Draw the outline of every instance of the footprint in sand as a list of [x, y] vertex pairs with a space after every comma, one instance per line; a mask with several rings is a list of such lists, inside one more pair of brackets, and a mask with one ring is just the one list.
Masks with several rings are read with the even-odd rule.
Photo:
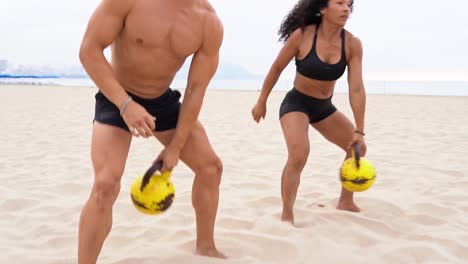
[[362, 214], [370, 218], [382, 220], [387, 220], [401, 217], [401, 216], [406, 214], [405, 210], [402, 209], [398, 204], [390, 202], [386, 200], [375, 198], [358, 198], [357, 203], [361, 209], [361, 214]]
[[184, 263], [182, 262], [164, 262], [157, 258], [153, 257], [129, 257], [117, 261], [115, 262], [110, 262], [113, 264], [145, 264], [164, 263]]
[[468, 187], [468, 181], [463, 181], [458, 183], [457, 182], [457, 186], [462, 189], [467, 189]]
[[430, 215], [421, 214], [418, 214], [414, 215], [408, 215], [408, 218], [409, 220], [418, 224], [429, 226], [438, 226], [446, 224], [447, 222], [448, 221], [444, 220], [434, 217]]
[[[238, 232], [236, 233], [227, 233], [218, 235], [217, 246], [220, 251], [227, 255], [228, 259], [228, 263], [236, 263], [240, 260], [245, 260], [249, 259], [256, 260], [255, 263], [293, 263], [298, 260], [298, 249], [290, 242], [282, 238], [272, 238], [267, 235], [255, 234], [244, 232]], [[188, 253], [192, 253], [195, 246], [195, 242], [194, 240], [179, 245], [179, 248]]]
[[394, 249], [386, 253], [382, 258], [386, 260], [387, 263], [454, 263], [448, 259], [435, 247], [423, 245], [414, 245], [410, 246], [406, 245], [407, 246]]
[[280, 206], [282, 202], [280, 197], [276, 196], [265, 196], [265, 197], [257, 199], [252, 200], [246, 203], [248, 207], [256, 208], [256, 210], [264, 211], [272, 208], [276, 208]]
[[75, 258], [70, 258], [72, 257], [64, 258], [66, 257], [55, 260], [51, 260], [47, 262], [50, 264], [58, 264], [73, 263], [77, 263], [77, 259]]
[[221, 218], [217, 220], [217, 226], [218, 226], [225, 229], [232, 230], [249, 230], [253, 228], [254, 224], [251, 220], [249, 221], [250, 220], [241, 219], [233, 217], [228, 217], [230, 218]]
[[448, 170], [434, 169], [434, 171], [442, 174], [445, 175], [457, 177], [463, 177], [464, 175], [464, 173], [460, 171]]
[[456, 204], [458, 203], [465, 204], [465, 201], [468, 200], [468, 195], [460, 193], [458, 194], [453, 194], [441, 195], [438, 197], [441, 201], [446, 202], [450, 204]]
[[468, 213], [468, 206], [462, 206], [464, 207], [460, 207], [460, 210], [464, 213]]
[[[402, 231], [398, 227], [397, 223], [393, 221], [374, 218], [365, 215], [361, 213], [341, 212], [337, 213], [328, 213], [327, 217], [330, 221], [334, 221], [338, 226], [342, 223], [346, 223], [349, 228], [357, 228], [357, 230], [363, 230], [384, 236], [391, 237], [396, 237], [400, 235]], [[351, 226], [354, 225], [354, 227]]]
[[19, 198], [17, 199], [10, 199], [6, 200], [0, 205], [0, 209], [3, 211], [19, 211], [29, 209], [37, 205], [39, 201], [32, 199]]
[[81, 190], [87, 190], [87, 189], [89, 185], [86, 183], [67, 182], [65, 183], [63, 183], [55, 187], [53, 187], [57, 189], [64, 193], [75, 193]]
[[[194, 228], [190, 228], [192, 229], [179, 230], [169, 233], [166, 231], [167, 234], [161, 237], [160, 235], [158, 239], [159, 239], [162, 241], [166, 241], [181, 242], [186, 241], [193, 238], [195, 235], [195, 230]], [[161, 232], [161, 234], [164, 234], [164, 232]]]
[[51, 249], [49, 248], [62, 249], [72, 247], [76, 242], [76, 236], [72, 235], [69, 235], [65, 236], [57, 236], [48, 240], [48, 241], [43, 244], [42, 245], [44, 249]]
[[56, 236], [61, 233], [58, 231], [55, 225], [47, 224], [39, 224], [41, 225], [37, 225], [33, 230], [31, 230], [30, 236], [33, 237], [39, 237], [52, 236]]
[[271, 184], [263, 183], [256, 183], [246, 182], [244, 183], [236, 183], [231, 185], [230, 188], [234, 189], [235, 190], [242, 190], [247, 188], [249, 189], [262, 190], [271, 189], [272, 185]]
[[288, 236], [292, 233], [297, 232], [297, 225], [294, 226], [289, 223], [281, 221], [281, 213], [276, 213], [274, 214], [266, 215], [261, 217], [256, 220], [252, 229], [253, 232], [258, 232], [264, 234], [266, 234], [280, 238]]
[[324, 194], [320, 192], [309, 192], [307, 193], [301, 194], [302, 198], [307, 199], [305, 198], [309, 199], [314, 198], [319, 198], [323, 196]]
[[468, 258], [468, 247], [465, 242], [467, 240], [461, 240], [457, 241], [452, 239], [442, 239], [436, 238], [435, 241], [438, 244], [439, 248], [446, 249], [443, 251], [447, 252], [451, 252], [453, 259], [465, 260], [464, 261], [463, 263], [465, 263]]
[[457, 214], [457, 211], [449, 208], [433, 204], [427, 203], [419, 203], [412, 206], [413, 207], [415, 211], [425, 214], [436, 215], [441, 217], [445, 217], [450, 216]]

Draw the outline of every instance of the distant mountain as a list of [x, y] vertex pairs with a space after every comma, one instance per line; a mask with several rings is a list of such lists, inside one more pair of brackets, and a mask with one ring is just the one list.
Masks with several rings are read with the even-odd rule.
[[[261, 77], [250, 72], [241, 65], [235, 64], [225, 63], [221, 62], [218, 67], [217, 71], [213, 79], [224, 80], [240, 80], [257, 79]], [[186, 79], [188, 76], [191, 61], [187, 61], [179, 71], [175, 79]]]
[[[18, 65], [12, 65], [6, 60], [0, 60], [0, 74], [14, 76], [56, 76], [64, 78], [88, 78], [88, 75], [81, 65], [56, 66], [44, 65], [40, 66]], [[233, 80], [240, 79], [244, 80], [249, 79], [257, 79], [261, 77], [250, 72], [241, 65], [221, 62], [213, 79], [220, 79], [218, 80], [226, 79]], [[176, 79], [187, 79], [191, 61], [190, 57], [180, 70], [176, 76]]]
[[60, 78], [60, 76], [54, 75], [18, 75], [4, 74], [0, 74], [0, 78], [9, 78], [13, 79], [28, 78], [32, 79], [49, 78]]
[[87, 78], [87, 75], [81, 65], [69, 66], [62, 66], [40, 65], [39, 66], [33, 65], [15, 65], [10, 63], [6, 60], [0, 60], [0, 75], [2, 75], [2, 78], [12, 78], [16, 76], [22, 76], [20, 78], [30, 78], [39, 77], [43, 78], [44, 76], [49, 77], [82, 78]]
[[57, 72], [61, 77], [66, 78], [88, 78], [88, 76], [86, 72], [82, 66], [80, 65], [71, 65], [73, 66], [69, 66], [61, 67], [61, 68], [57, 70]]
[[5, 72], [6, 68], [7, 70], [8, 65], [8, 61], [6, 60], [4, 60], [0, 59], [0, 74], [4, 72]]

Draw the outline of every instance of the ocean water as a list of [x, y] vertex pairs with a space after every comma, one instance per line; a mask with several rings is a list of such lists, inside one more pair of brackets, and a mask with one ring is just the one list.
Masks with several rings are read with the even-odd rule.
[[[370, 80], [365, 80], [364, 85], [368, 94], [409, 95], [453, 96], [468, 96], [468, 82], [461, 82], [455, 81], [451, 82], [441, 81], [400, 81], [384, 80], [380, 81]], [[96, 85], [89, 79], [56, 78], [32, 79], [27, 78], [21, 79], [4, 79], [0, 78], [0, 84], [11, 84], [15, 83], [24, 84], [47, 85], [80, 86], [86, 86], [93, 87]], [[261, 89], [263, 80], [212, 80], [208, 89], [231, 90], [245, 90], [258, 91]], [[280, 79], [272, 91], [286, 91], [291, 89], [293, 80]], [[348, 87], [346, 80], [339, 80], [336, 85], [335, 90], [336, 93], [347, 93]], [[186, 80], [175, 80], [170, 87], [179, 89], [186, 87]]]

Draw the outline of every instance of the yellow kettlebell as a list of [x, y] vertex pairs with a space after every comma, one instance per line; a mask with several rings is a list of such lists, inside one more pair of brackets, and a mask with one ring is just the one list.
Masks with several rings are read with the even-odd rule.
[[172, 205], [175, 195], [175, 189], [170, 179], [171, 171], [160, 173], [162, 166], [162, 162], [159, 162], [152, 165], [143, 176], [138, 177], [133, 183], [130, 190], [132, 203], [137, 210], [143, 213], [151, 215], [157, 215], [167, 210]]
[[340, 180], [343, 187], [347, 190], [353, 192], [360, 192], [364, 191], [368, 189], [374, 184], [376, 176], [376, 171], [374, 167], [371, 162], [361, 156], [360, 151], [360, 145], [357, 143], [353, 145], [353, 153], [352, 157], [345, 160], [340, 169]]

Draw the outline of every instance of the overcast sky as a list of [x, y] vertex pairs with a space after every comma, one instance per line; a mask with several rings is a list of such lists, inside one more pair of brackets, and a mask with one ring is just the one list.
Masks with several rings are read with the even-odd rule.
[[[468, 10], [468, 2], [464, 0], [445, 1], [425, 0], [394, 0], [390, 1], [372, 0], [356, 0], [354, 12], [346, 27], [351, 32], [360, 38], [364, 46], [364, 74], [366, 79], [391, 79], [395, 78], [414, 79], [468, 80], [468, 21], [462, 17]], [[0, 0], [0, 59], [5, 59], [14, 64], [35, 65], [50, 65], [54, 66], [79, 64], [78, 55], [78, 48], [89, 17], [100, 1], [96, 0]], [[276, 56], [282, 44], [278, 42], [277, 30], [283, 18], [296, 2], [295, 0], [211, 0], [224, 24], [225, 30], [225, 38], [221, 54], [221, 60], [226, 63], [237, 64], [256, 74], [265, 74]], [[289, 67], [285, 75], [294, 73], [294, 67]]]

